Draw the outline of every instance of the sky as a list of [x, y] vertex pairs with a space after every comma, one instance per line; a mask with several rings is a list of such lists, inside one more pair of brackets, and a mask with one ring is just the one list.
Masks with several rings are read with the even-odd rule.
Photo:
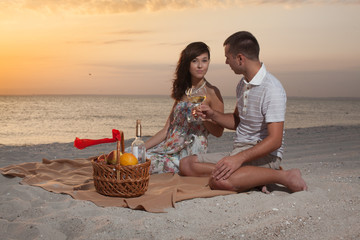
[[360, 97], [360, 0], [276, 0], [272, 1], [254, 0], [128, 0], [0, 0], [0, 95], [75, 94], [111, 94], [122, 95], [129, 94], [170, 95], [174, 71], [181, 51], [191, 42], [202, 41], [209, 45], [211, 52], [211, 62], [206, 79], [219, 88], [223, 96], [234, 96], [236, 85], [242, 76], [235, 75], [225, 61], [223, 43], [226, 38], [237, 31], [245, 30], [254, 34], [260, 45], [260, 59], [269, 71], [279, 79], [290, 97]]

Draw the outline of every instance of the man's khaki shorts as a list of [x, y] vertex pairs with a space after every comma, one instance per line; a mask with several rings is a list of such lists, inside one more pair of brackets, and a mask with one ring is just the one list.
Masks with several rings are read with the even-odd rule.
[[[216, 164], [218, 161], [227, 156], [231, 156], [236, 155], [236, 154], [252, 147], [257, 144], [255, 143], [235, 143], [234, 146], [233, 150], [229, 153], [225, 152], [214, 153], [204, 154], [198, 154], [198, 162], [207, 163], [211, 163]], [[264, 167], [279, 170], [281, 162], [281, 158], [273, 155], [269, 154], [259, 159], [254, 160], [250, 162], [245, 163], [243, 166], [247, 166], [245, 165]]]

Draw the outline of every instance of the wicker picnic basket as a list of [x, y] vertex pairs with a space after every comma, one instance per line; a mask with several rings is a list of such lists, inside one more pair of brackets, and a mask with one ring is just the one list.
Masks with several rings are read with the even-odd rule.
[[[93, 172], [93, 176], [95, 188], [98, 193], [109, 196], [130, 198], [131, 197], [137, 197], [143, 195], [147, 191], [149, 182], [150, 174], [149, 175], [150, 160], [148, 159], [143, 163], [127, 166], [121, 166], [120, 164], [112, 165], [105, 164], [97, 161], [97, 158], [92, 160]], [[117, 146], [118, 160], [120, 155], [120, 145], [121, 147], [121, 152], [124, 153], [124, 136], [122, 131], [120, 131], [121, 137], [121, 141], [117, 141]]]

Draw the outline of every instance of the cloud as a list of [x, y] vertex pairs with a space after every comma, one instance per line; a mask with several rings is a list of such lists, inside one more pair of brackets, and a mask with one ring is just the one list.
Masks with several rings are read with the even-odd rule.
[[112, 35], [110, 36], [117, 35], [121, 36], [121, 38], [113, 39], [115, 40], [101, 41], [97, 41], [81, 40], [69, 41], [65, 42], [68, 44], [81, 45], [97, 45], [106, 44], [104, 45], [113, 44], [123, 43], [130, 42], [134, 42], [138, 40], [135, 38], [130, 38], [139, 35], [148, 34], [153, 33], [153, 31], [145, 30], [121, 30], [123, 31], [108, 32], [107, 34]]
[[157, 11], [169, 9], [178, 10], [193, 8], [205, 8], [228, 7], [251, 5], [273, 5], [275, 4], [287, 6], [297, 6], [307, 4], [360, 4], [360, 0], [275, 0], [271, 1], [261, 0], [63, 0], [59, 1], [55, 0], [4, 0], [0, 2], [0, 9], [5, 10], [9, 10], [11, 9], [15, 11], [24, 10], [29, 10], [52, 13], [59, 12], [72, 12], [78, 14], [111, 14], [135, 12], [143, 10], [148, 11]]
[[115, 39], [117, 40], [106, 41], [102, 43], [105, 44], [114, 44], [126, 42], [132, 42], [135, 40], [129, 39]]
[[122, 30], [124, 31], [111, 32], [111, 34], [129, 35], [140, 35], [145, 34], [152, 33], [152, 31], [146, 30]]

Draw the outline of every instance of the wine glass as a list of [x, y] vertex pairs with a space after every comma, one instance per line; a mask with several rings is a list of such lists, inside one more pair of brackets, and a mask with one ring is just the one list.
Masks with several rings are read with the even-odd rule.
[[188, 114], [187, 118], [188, 122], [192, 122], [196, 121], [201, 120], [201, 118], [197, 118], [195, 114], [195, 116], [193, 115], [195, 111], [196, 108], [201, 105], [201, 103], [205, 101], [206, 99], [206, 90], [205, 86], [204, 86], [197, 89], [190, 88], [186, 93], [189, 103], [190, 101], [193, 105], [191, 110], [191, 114]]

